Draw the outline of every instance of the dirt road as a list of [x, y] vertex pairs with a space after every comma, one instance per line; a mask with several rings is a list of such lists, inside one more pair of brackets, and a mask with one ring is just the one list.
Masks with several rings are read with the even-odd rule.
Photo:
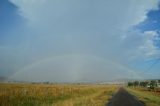
[[141, 103], [136, 97], [127, 92], [124, 88], [120, 88], [118, 92], [117, 92], [106, 106], [145, 106], [145, 104]]

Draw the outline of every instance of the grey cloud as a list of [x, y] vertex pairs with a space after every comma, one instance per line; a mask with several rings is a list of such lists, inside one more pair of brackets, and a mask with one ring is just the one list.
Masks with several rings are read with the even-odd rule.
[[[148, 0], [134, 0], [124, 0], [120, 1], [114, 0], [100, 0], [102, 1], [90, 0], [89, 1], [83, 0], [79, 1], [73, 0], [62, 1], [56, 0], [9, 0], [17, 6], [19, 10], [19, 14], [27, 20], [21, 31], [19, 31], [17, 27], [13, 36], [17, 35], [22, 36], [21, 42], [12, 47], [17, 49], [17, 51], [10, 50], [9, 56], [10, 54], [14, 59], [18, 58], [17, 63], [16, 67], [14, 76], [11, 76], [12, 78], [24, 80], [37, 80], [64, 81], [87, 81], [106, 80], [119, 78], [123, 78], [126, 76], [130, 77], [130, 74], [134, 75], [135, 78], [140, 77], [136, 75], [137, 71], [133, 69], [129, 69], [130, 65], [130, 60], [132, 60], [132, 56], [134, 56], [134, 62], [137, 58], [141, 57], [142, 51], [137, 49], [141, 46], [146, 45], [144, 42], [145, 37], [142, 36], [145, 34], [131, 28], [135, 25], [145, 20], [146, 14], [149, 10], [156, 9], [158, 8], [158, 1]], [[37, 64], [37, 62], [53, 56], [54, 57], [59, 56], [64, 58], [48, 61]], [[108, 62], [102, 61], [96, 58], [90, 57], [92, 55], [102, 58]], [[8, 40], [10, 41], [14, 40], [17, 41], [17, 37], [13, 38]], [[30, 68], [30, 64], [34, 64], [35, 63], [38, 65], [31, 66]], [[86, 55], [84, 56], [72, 56], [72, 55]], [[63, 57], [63, 55], [71, 55], [69, 56]], [[5, 54], [4, 59], [8, 58]], [[148, 48], [144, 53], [148, 52]], [[27, 70], [25, 67], [29, 67]], [[112, 60], [114, 62], [112, 65]]]

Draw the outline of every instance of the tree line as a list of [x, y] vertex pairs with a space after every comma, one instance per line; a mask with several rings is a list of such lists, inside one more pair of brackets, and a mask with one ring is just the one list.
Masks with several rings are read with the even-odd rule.
[[131, 87], [138, 87], [138, 86], [142, 87], [146, 87], [152, 89], [156, 88], [156, 86], [157, 88], [159, 83], [160, 85], [160, 80], [153, 80], [149, 81], [138, 81], [128, 82], [128, 86]]

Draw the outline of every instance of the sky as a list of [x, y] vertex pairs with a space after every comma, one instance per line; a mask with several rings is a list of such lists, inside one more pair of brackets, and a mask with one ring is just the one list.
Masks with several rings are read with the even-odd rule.
[[60, 82], [90, 82], [109, 81], [121, 79], [147, 79], [160, 78], [160, 64], [159, 60], [160, 56], [160, 11], [159, 0], [84, 0], [0, 0], [0, 76], [4, 76], [11, 80], [37, 82], [41, 81]]

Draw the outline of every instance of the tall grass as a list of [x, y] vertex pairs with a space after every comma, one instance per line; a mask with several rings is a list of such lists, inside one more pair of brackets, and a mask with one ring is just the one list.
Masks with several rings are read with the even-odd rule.
[[67, 85], [49, 84], [8, 84], [2, 83], [4, 84], [0, 84], [0, 106], [45, 106], [103, 106], [112, 95], [117, 89], [117, 86], [97, 85], [70, 85], [72, 84]]

